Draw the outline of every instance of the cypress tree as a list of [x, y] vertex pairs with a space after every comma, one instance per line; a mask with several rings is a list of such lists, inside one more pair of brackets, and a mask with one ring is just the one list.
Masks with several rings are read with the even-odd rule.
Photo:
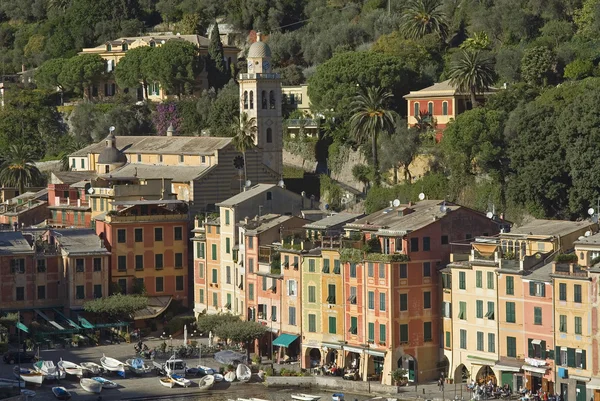
[[208, 60], [207, 67], [209, 86], [218, 90], [224, 86], [229, 80], [229, 72], [225, 63], [223, 47], [220, 37], [220, 34], [217, 22], [215, 21], [211, 34], [208, 50]]

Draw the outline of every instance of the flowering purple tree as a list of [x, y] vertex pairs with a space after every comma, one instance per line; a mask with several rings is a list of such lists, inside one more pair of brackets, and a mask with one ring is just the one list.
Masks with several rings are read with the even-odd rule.
[[165, 136], [168, 128], [172, 123], [175, 132], [178, 132], [181, 125], [182, 120], [180, 116], [177, 107], [177, 103], [172, 102], [157, 104], [156, 112], [153, 114], [152, 119], [154, 125], [158, 136]]

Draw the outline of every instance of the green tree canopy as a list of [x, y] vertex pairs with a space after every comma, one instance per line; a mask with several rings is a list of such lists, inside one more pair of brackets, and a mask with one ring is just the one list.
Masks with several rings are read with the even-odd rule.
[[474, 107], [478, 104], [476, 94], [482, 93], [492, 85], [495, 79], [495, 75], [492, 61], [482, 50], [462, 50], [459, 57], [452, 64], [449, 73], [450, 83], [463, 92], [470, 93], [472, 106]]
[[448, 34], [448, 26], [446, 16], [442, 10], [442, 0], [409, 0], [402, 15], [402, 22], [401, 29], [405, 36], [410, 38], [417, 39], [431, 33], [437, 34], [440, 38], [445, 39]]
[[148, 97], [148, 82], [153, 74], [153, 60], [156, 49], [149, 46], [142, 46], [127, 51], [124, 57], [121, 58], [115, 68], [115, 78], [118, 86], [122, 88], [137, 88], [141, 84], [143, 88], [144, 98]]
[[131, 319], [136, 312], [147, 307], [148, 300], [145, 296], [135, 295], [114, 294], [104, 298], [87, 301], [83, 305], [85, 312], [93, 313], [115, 318], [124, 319]]
[[240, 321], [240, 317], [235, 315], [229, 314], [206, 314], [198, 316], [197, 326], [198, 330], [206, 334], [212, 331], [214, 335], [215, 331], [216, 333], [217, 328], [226, 324]]
[[541, 46], [527, 49], [524, 53], [521, 64], [521, 71], [523, 79], [528, 83], [532, 85], [537, 85], [546, 86], [553, 77], [556, 69], [556, 57], [552, 50]]
[[55, 90], [58, 88], [63, 92], [65, 87], [61, 80], [59, 79], [65, 65], [66, 60], [61, 58], [56, 59], [50, 59], [43, 63], [36, 71], [35, 76], [36, 83], [40, 88], [48, 90]]
[[364, 87], [378, 87], [393, 94], [389, 107], [402, 115], [406, 115], [406, 102], [402, 97], [412, 89], [420, 88], [423, 84], [415, 71], [409, 68], [404, 61], [390, 55], [372, 52], [345, 52], [336, 54], [328, 61], [318, 66], [314, 75], [310, 76], [308, 89], [312, 107], [317, 111], [324, 111], [328, 112], [333, 108], [333, 114], [342, 121], [348, 121], [352, 113], [352, 105], [358, 84]]
[[58, 78], [63, 85], [78, 94], [84, 96], [89, 99], [91, 96], [91, 86], [98, 83], [106, 70], [106, 65], [102, 57], [96, 54], [85, 54], [75, 56], [67, 60], [63, 65], [63, 69]]
[[40, 186], [44, 184], [44, 178], [42, 174], [34, 164], [35, 160], [35, 155], [31, 148], [23, 142], [18, 142], [9, 145], [3, 152], [1, 156], [3, 160], [0, 166], [0, 182], [3, 187], [16, 187], [22, 195], [25, 191], [26, 187]]
[[223, 48], [221, 41], [218, 25], [215, 20], [210, 37], [210, 41], [208, 49], [207, 67], [209, 86], [213, 87], [217, 90], [221, 89], [229, 80], [230, 74], [226, 66]]
[[196, 84], [196, 79], [203, 67], [203, 62], [199, 54], [199, 50], [192, 44], [185, 41], [171, 40], [156, 49], [155, 54], [153, 74], [153, 78], [159, 81], [163, 87], [171, 94], [179, 96], [186, 94], [191, 94]]

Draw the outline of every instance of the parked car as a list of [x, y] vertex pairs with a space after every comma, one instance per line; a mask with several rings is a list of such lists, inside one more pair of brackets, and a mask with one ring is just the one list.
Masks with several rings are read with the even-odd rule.
[[4, 362], [8, 364], [13, 364], [18, 362], [27, 363], [32, 363], [35, 359], [35, 355], [30, 352], [19, 351], [13, 350], [14, 351], [9, 351], [4, 354], [3, 357]]

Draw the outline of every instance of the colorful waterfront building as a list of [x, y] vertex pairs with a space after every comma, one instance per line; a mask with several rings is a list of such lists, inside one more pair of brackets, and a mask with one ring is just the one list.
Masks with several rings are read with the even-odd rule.
[[326, 302], [327, 296], [324, 296], [322, 289], [321, 268], [322, 259], [320, 249], [316, 248], [309, 251], [303, 255], [301, 269], [302, 279], [301, 277], [302, 305], [302, 350], [301, 367], [307, 369], [322, 366], [325, 355], [322, 355], [322, 351], [323, 332], [328, 329], [322, 325], [322, 319], [324, 308], [328, 305]]
[[90, 196], [88, 191], [91, 187], [91, 180], [97, 175], [93, 172], [81, 171], [68, 171], [66, 172], [53, 172], [47, 189], [48, 197], [48, 207], [50, 214], [48, 221], [48, 225], [55, 227], [79, 227], [92, 228]]
[[140, 200], [136, 201], [114, 201], [116, 209], [105, 215], [103, 219], [96, 219], [96, 232], [103, 237], [107, 248], [111, 253], [111, 278], [112, 292], [128, 294], [145, 292], [151, 298], [160, 298], [166, 308], [171, 300], [179, 301], [184, 306], [188, 306], [188, 208], [185, 202], [177, 200]]
[[283, 296], [281, 306], [281, 332], [272, 344], [279, 347], [279, 357], [285, 361], [291, 359], [298, 360], [301, 350], [301, 338], [303, 330], [301, 314], [302, 310], [302, 276], [300, 268], [302, 265], [303, 251], [295, 249], [292, 246], [286, 247], [285, 244], [279, 249], [283, 276]]

